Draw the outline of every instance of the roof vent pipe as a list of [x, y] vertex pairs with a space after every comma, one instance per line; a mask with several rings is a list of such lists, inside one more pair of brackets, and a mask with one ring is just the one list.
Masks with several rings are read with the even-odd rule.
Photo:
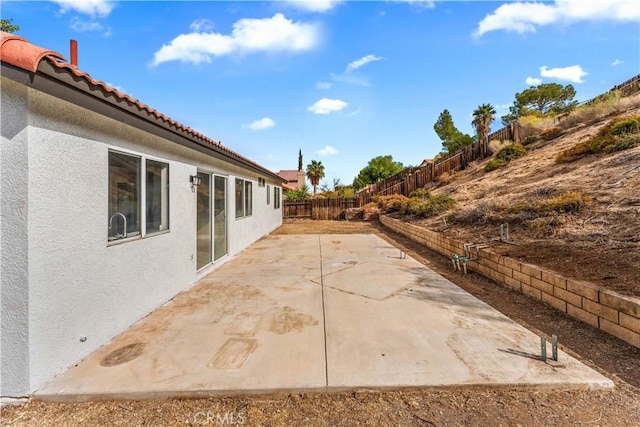
[[78, 66], [78, 46], [77, 41], [72, 39], [71, 41], [70, 39], [70, 51], [71, 65], [77, 68]]

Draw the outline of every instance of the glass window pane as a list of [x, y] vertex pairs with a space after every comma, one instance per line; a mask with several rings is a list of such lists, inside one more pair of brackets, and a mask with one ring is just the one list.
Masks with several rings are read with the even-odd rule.
[[214, 259], [216, 260], [227, 254], [227, 243], [226, 220], [227, 213], [226, 210], [226, 187], [227, 179], [220, 176], [215, 176], [214, 181], [215, 182], [214, 189]]
[[114, 152], [109, 152], [109, 190], [108, 213], [108, 237], [109, 241], [140, 235], [140, 170], [141, 158]]
[[244, 217], [244, 184], [242, 179], [235, 179], [235, 217], [240, 218]]
[[152, 233], [167, 230], [169, 229], [169, 165], [165, 163], [150, 160], [146, 160], [146, 233]]
[[245, 216], [251, 216], [252, 214], [252, 182], [248, 181], [245, 181]]
[[201, 183], [197, 188], [197, 194], [196, 198], [197, 206], [197, 267], [199, 269], [211, 262], [212, 248], [211, 241], [211, 189], [210, 174], [198, 173], [198, 175], [201, 179]]
[[279, 209], [280, 207], [280, 188], [276, 187], [274, 187], [274, 209]]

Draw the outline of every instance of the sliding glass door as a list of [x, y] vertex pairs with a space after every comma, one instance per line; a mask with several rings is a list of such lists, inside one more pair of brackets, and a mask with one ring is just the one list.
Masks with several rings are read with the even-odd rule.
[[211, 175], [203, 173], [197, 173], [201, 180], [201, 184], [197, 186], [197, 194], [196, 198], [197, 208], [197, 270], [203, 267], [211, 262], [212, 249], [211, 240], [212, 235], [211, 222]]
[[198, 270], [214, 261], [219, 259], [227, 254], [227, 227], [226, 220], [227, 214], [226, 193], [227, 178], [206, 173], [197, 173], [201, 179], [201, 183], [197, 188], [196, 202], [197, 204], [197, 268]]
[[226, 177], [216, 176], [214, 178], [214, 260], [217, 260], [227, 254], [227, 230], [226, 219], [227, 215], [226, 210], [226, 189], [227, 181]]

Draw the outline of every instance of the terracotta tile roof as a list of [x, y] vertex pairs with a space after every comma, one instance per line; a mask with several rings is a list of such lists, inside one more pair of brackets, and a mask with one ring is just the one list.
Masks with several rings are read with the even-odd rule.
[[44, 61], [61, 70], [82, 79], [89, 85], [101, 89], [104, 97], [113, 96], [119, 100], [125, 102], [129, 108], [135, 108], [139, 111], [143, 111], [154, 120], [169, 125], [182, 133], [186, 133], [191, 139], [211, 146], [236, 158], [245, 163], [274, 177], [278, 177], [278, 175], [253, 161], [224, 146], [218, 141], [212, 139], [176, 121], [134, 98], [100, 81], [93, 78], [87, 73], [79, 70], [74, 66], [66, 62], [65, 58], [57, 52], [33, 45], [23, 37], [0, 31], [0, 57], [1, 61], [32, 73], [36, 73], [41, 62]]
[[276, 174], [278, 175], [289, 182], [297, 182], [298, 180], [298, 171], [296, 170], [281, 170]]
[[65, 61], [65, 58], [57, 52], [45, 49], [31, 44], [25, 39], [16, 35], [0, 31], [0, 53], [2, 61], [31, 72], [35, 73], [41, 60], [47, 57], [57, 60]]

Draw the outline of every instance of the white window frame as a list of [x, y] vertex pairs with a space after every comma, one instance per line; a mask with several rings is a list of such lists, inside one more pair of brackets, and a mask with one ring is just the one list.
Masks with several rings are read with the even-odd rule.
[[[167, 160], [144, 155], [126, 150], [115, 148], [113, 149], [109, 148], [107, 159], [113, 153], [139, 159], [139, 169], [138, 184], [140, 188], [138, 194], [138, 202], [140, 230], [136, 235], [115, 239], [109, 240], [109, 232], [107, 229], [107, 246], [115, 245], [138, 240], [150, 237], [169, 233], [171, 229], [170, 224], [170, 180], [170, 162]], [[165, 229], [148, 233], [146, 229], [147, 223], [146, 201], [147, 195], [146, 186], [147, 160], [149, 160], [167, 165], [166, 174], [166, 183], [167, 187], [166, 192], [162, 197], [166, 206], [166, 227]], [[109, 225], [109, 221], [114, 214], [107, 211], [107, 228]], [[110, 182], [108, 183], [108, 190], [107, 197], [110, 198]], [[112, 221], [112, 227], [118, 220], [114, 217]], [[107, 174], [110, 181], [109, 171], [107, 165]], [[107, 204], [109, 208], [109, 199]]]
[[[237, 177], [234, 179], [234, 199], [235, 220], [251, 217], [253, 212], [253, 181]], [[242, 212], [239, 212], [238, 207], [238, 197], [242, 197]], [[237, 193], [238, 185], [240, 185], [240, 195]]]

